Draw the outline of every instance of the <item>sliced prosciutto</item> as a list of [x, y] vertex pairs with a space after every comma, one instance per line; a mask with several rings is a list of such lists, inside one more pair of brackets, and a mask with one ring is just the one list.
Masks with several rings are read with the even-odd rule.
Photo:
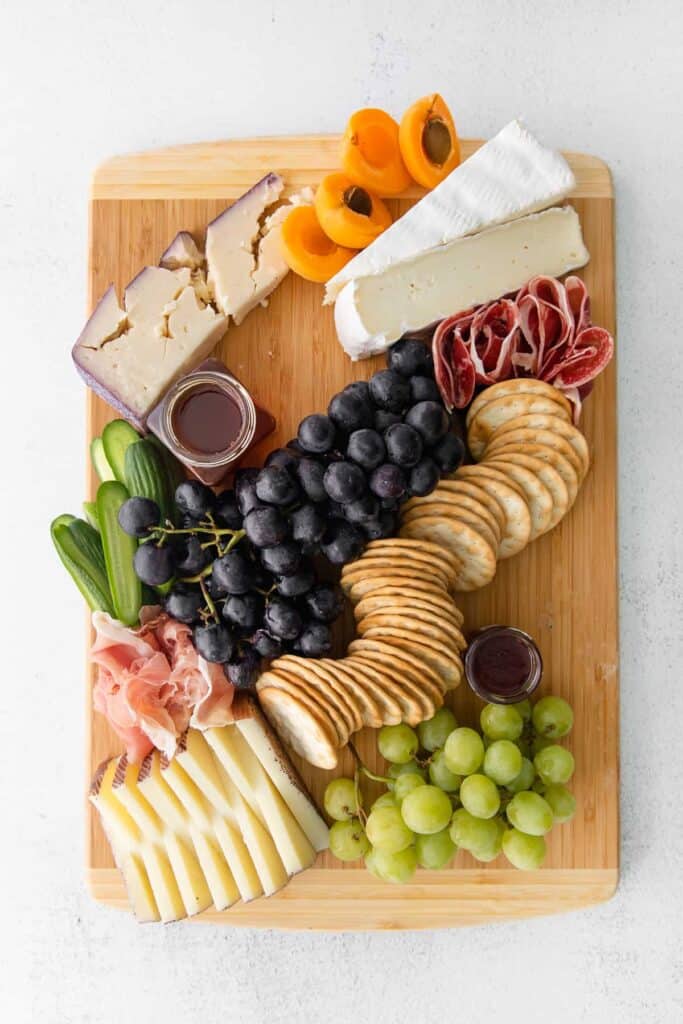
[[90, 657], [98, 670], [93, 695], [94, 708], [104, 715], [125, 746], [129, 761], [138, 763], [155, 747], [170, 759], [174, 755], [178, 740], [189, 725], [202, 729], [226, 724], [232, 720], [231, 708], [234, 691], [221, 666], [208, 663], [198, 655], [192, 643], [190, 628], [170, 618], [158, 609], [143, 609], [141, 627], [136, 630], [129, 629], [102, 611], [93, 613], [93, 624], [96, 634]]
[[613, 356], [614, 342], [608, 331], [592, 324], [589, 298], [584, 282], [576, 276], [569, 276], [564, 283], [552, 277], [539, 276], [532, 279], [513, 297], [508, 296], [493, 303], [457, 314], [441, 322], [434, 332], [432, 343], [437, 384], [448, 410], [466, 407], [471, 401], [477, 386], [485, 386], [513, 377], [531, 376], [551, 384], [561, 390], [573, 404], [577, 422], [580, 414], [582, 400], [591, 390], [594, 379], [607, 365]]

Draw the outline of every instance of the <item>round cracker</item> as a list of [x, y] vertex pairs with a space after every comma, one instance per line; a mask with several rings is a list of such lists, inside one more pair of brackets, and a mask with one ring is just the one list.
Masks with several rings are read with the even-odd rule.
[[[532, 457], [548, 465], [560, 475], [566, 487], [568, 494], [568, 505], [570, 509], [577, 497], [579, 486], [579, 476], [571, 462], [561, 453], [555, 449], [542, 444], [525, 443], [521, 445], [516, 442], [502, 447], [491, 453], [491, 461], [495, 460], [499, 456], [508, 460], [511, 456], [518, 460], [517, 456]], [[566, 509], [562, 514], [566, 514]]]
[[498, 471], [488, 469], [486, 464], [477, 464], [460, 467], [459, 474], [462, 470], [464, 478], [477, 481], [477, 486], [487, 491], [493, 500], [498, 502], [504, 518], [503, 532], [497, 555], [498, 559], [506, 559], [520, 552], [528, 543], [531, 531], [531, 518], [526, 500], [522, 491], [514, 482]]
[[466, 494], [473, 498], [486, 507], [497, 523], [500, 531], [504, 530], [506, 517], [498, 501], [494, 498], [474, 480], [460, 478], [456, 474], [454, 479], [442, 479], [439, 485], [439, 490]]
[[428, 497], [409, 500], [402, 507], [402, 514], [426, 505], [444, 503], [453, 505], [476, 515], [489, 527], [498, 545], [500, 541], [502, 525], [498, 518], [491, 512], [488, 503], [484, 503], [477, 497], [460, 488], [448, 487], [439, 485]]
[[448, 562], [456, 573], [460, 567], [456, 557], [451, 554], [438, 545], [424, 540], [420, 540], [397, 537], [393, 537], [369, 542], [366, 549], [373, 550], [385, 545], [391, 545], [410, 550], [422, 550], [442, 558]]
[[584, 435], [572, 422], [568, 422], [562, 417], [538, 413], [533, 413], [518, 417], [503, 424], [495, 431], [490, 440], [496, 439], [504, 433], [511, 433], [518, 429], [549, 430], [560, 435], [573, 447], [580, 461], [583, 477], [587, 472], [590, 466], [590, 452]]
[[417, 635], [436, 640], [458, 653], [465, 649], [467, 645], [461, 633], [451, 624], [427, 618], [422, 619], [406, 614], [402, 615], [393, 609], [390, 613], [382, 612], [372, 612], [357, 623], [357, 631], [359, 636], [364, 636], [371, 629], [375, 627], [401, 628], [413, 632]]
[[485, 521], [473, 511], [462, 507], [456, 500], [451, 502], [447, 500], [431, 502], [418, 508], [409, 509], [401, 515], [401, 523], [408, 525], [413, 522], [418, 521], [424, 516], [440, 517], [455, 520], [466, 524], [479, 533], [486, 542], [495, 552], [498, 547], [498, 539]]
[[348, 594], [352, 604], [374, 590], [387, 587], [404, 587], [408, 589], [416, 589], [429, 594], [436, 593], [448, 597], [448, 591], [432, 579], [424, 580], [414, 575], [410, 577], [393, 574], [382, 575], [370, 575], [354, 581], [349, 585]]
[[450, 616], [433, 606], [425, 608], [414, 602], [409, 600], [400, 601], [400, 599], [382, 607], [369, 607], [363, 603], [356, 606], [355, 612], [359, 627], [361, 622], [371, 616], [380, 615], [390, 617], [394, 615], [408, 617], [428, 625], [433, 624], [453, 634], [456, 640], [456, 646], [463, 650], [467, 645], [466, 641], [459, 627], [458, 621], [455, 616]]
[[[517, 451], [509, 451], [492, 457], [492, 464], [503, 469], [520, 482], [527, 478], [520, 472], [530, 473], [550, 494], [552, 504], [550, 517], [545, 525], [535, 536], [539, 536], [554, 528], [566, 513], [569, 507], [569, 494], [563, 480], [553, 467], [539, 460], [535, 460]], [[514, 475], [510, 467], [515, 469]]]
[[401, 720], [411, 725], [416, 725], [425, 719], [432, 707], [437, 708], [442, 700], [440, 692], [437, 704], [412, 683], [403, 676], [394, 674], [384, 659], [381, 664], [368, 658], [364, 658], [360, 655], [351, 655], [345, 660], [352, 663], [353, 668], [365, 677], [373, 679], [378, 687], [386, 694], [401, 705]]
[[361, 653], [372, 654], [373, 659], [378, 660], [396, 658], [404, 665], [406, 672], [412, 672], [412, 678], [420, 686], [424, 679], [428, 679], [431, 686], [441, 690], [443, 686], [442, 678], [436, 670], [425, 664], [418, 658], [408, 652], [403, 652], [390, 643], [372, 638], [367, 639], [357, 638], [349, 645], [349, 654], [354, 656]]
[[313, 710], [317, 709], [333, 727], [336, 734], [338, 747], [344, 746], [348, 740], [349, 733], [335, 703], [328, 694], [320, 689], [310, 681], [308, 674], [304, 675], [280, 668], [276, 670], [271, 667], [269, 671], [272, 679], [270, 684], [276, 686], [286, 691], [306, 706]]
[[523, 415], [536, 412], [564, 416], [569, 422], [570, 414], [553, 400], [541, 394], [531, 394], [519, 393], [496, 398], [483, 406], [473, 418], [468, 426], [467, 441], [469, 449], [474, 459], [478, 461], [482, 458], [484, 451], [492, 433], [503, 423]]
[[434, 669], [442, 679], [441, 688], [443, 692], [453, 689], [459, 684], [462, 678], [462, 662], [457, 654], [444, 645], [430, 639], [407, 631], [382, 627], [381, 629], [371, 629], [360, 642], [367, 640], [378, 640], [390, 644], [397, 650], [397, 654], [407, 654]]
[[358, 679], [354, 673], [349, 671], [347, 657], [338, 660], [328, 659], [321, 659], [328, 671], [335, 673], [343, 685], [348, 688], [354, 699], [358, 702], [359, 708], [364, 725], [373, 728], [379, 728], [384, 724], [398, 724], [401, 720], [401, 709], [397, 702], [390, 699], [373, 683], [366, 680]]
[[541, 395], [555, 402], [566, 410], [571, 420], [571, 405], [562, 392], [549, 383], [533, 378], [516, 378], [499, 382], [486, 388], [477, 395], [469, 407], [466, 417], [467, 427], [484, 405], [499, 398], [514, 394], [528, 394]]
[[[366, 568], [355, 563], [355, 568], [342, 576], [340, 583], [345, 591], [350, 592], [357, 583], [377, 579], [395, 578], [410, 581], [416, 576], [415, 567], [401, 566]], [[448, 588], [445, 579], [431, 573], [428, 581], [430, 585], [438, 586], [447, 594]]]
[[331, 731], [319, 717], [301, 704], [287, 692], [275, 687], [264, 685], [259, 688], [259, 698], [262, 709], [280, 737], [297, 753], [313, 766], [331, 770], [337, 766], [338, 758], [336, 745]]
[[522, 428], [508, 434], [501, 435], [497, 440], [491, 439], [486, 449], [487, 454], [514, 444], [518, 445], [520, 450], [524, 451], [527, 445], [543, 445], [556, 451], [564, 457], [572, 466], [575, 472], [578, 486], [584, 475], [583, 463], [570, 443], [557, 432], [547, 430]]
[[483, 538], [481, 534], [466, 523], [457, 520], [445, 519], [435, 516], [425, 516], [420, 519], [402, 526], [401, 535], [407, 537], [424, 537], [434, 542], [441, 543], [460, 558], [462, 564], [455, 590], [468, 591], [478, 589], [486, 585], [493, 579], [496, 569], [496, 557], [495, 548]]
[[302, 679], [313, 688], [317, 688], [328, 696], [337, 709], [337, 713], [342, 717], [350, 734], [362, 728], [363, 722], [357, 706], [349, 697], [348, 692], [343, 689], [335, 679], [330, 679], [324, 671], [319, 668], [319, 660], [314, 658], [305, 659], [294, 655], [286, 655], [271, 662], [271, 669], [276, 672], [285, 671]]
[[460, 628], [464, 620], [463, 614], [449, 595], [444, 595], [435, 591], [428, 592], [411, 588], [398, 588], [389, 586], [384, 588], [378, 588], [359, 600], [356, 607], [360, 608], [363, 603], [367, 608], [392, 606], [397, 602], [404, 601], [410, 605], [423, 608], [429, 611], [435, 609], [443, 615], [452, 616], [456, 624]]
[[381, 569], [388, 571], [400, 571], [411, 575], [416, 573], [418, 564], [420, 575], [431, 576], [440, 581], [446, 589], [452, 586], [455, 574], [444, 565], [438, 565], [431, 561], [423, 561], [414, 556], [399, 557], [372, 555], [347, 564], [342, 571], [342, 580], [352, 580], [366, 574], [368, 570]]
[[502, 457], [498, 457], [481, 465], [504, 474], [505, 479], [512, 481], [520, 488], [528, 505], [531, 521], [529, 540], [533, 540], [544, 533], [552, 519], [555, 506], [552, 494], [539, 478], [537, 474], [515, 460], [508, 460]]

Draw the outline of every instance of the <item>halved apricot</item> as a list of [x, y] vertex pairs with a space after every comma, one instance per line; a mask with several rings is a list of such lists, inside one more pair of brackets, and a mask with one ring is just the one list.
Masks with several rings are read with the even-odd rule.
[[284, 221], [281, 230], [281, 242], [283, 254], [286, 262], [291, 269], [307, 280], [319, 283], [325, 283], [339, 271], [355, 254], [354, 250], [337, 245], [322, 229], [313, 207], [309, 205], [302, 205], [294, 208]]
[[413, 179], [426, 188], [435, 188], [460, 162], [460, 146], [453, 118], [440, 94], [432, 94], [418, 100], [405, 113], [399, 126], [399, 143], [403, 160]]
[[342, 140], [341, 151], [342, 168], [354, 183], [379, 195], [394, 196], [406, 190], [412, 182], [401, 155], [399, 143], [399, 126], [384, 110], [373, 108], [364, 108], [351, 115]]
[[368, 245], [392, 223], [391, 215], [383, 202], [366, 189], [353, 183], [349, 177], [341, 173], [334, 173], [326, 176], [319, 185], [315, 195], [315, 210], [321, 227], [330, 238], [339, 245], [357, 249], [362, 249]]

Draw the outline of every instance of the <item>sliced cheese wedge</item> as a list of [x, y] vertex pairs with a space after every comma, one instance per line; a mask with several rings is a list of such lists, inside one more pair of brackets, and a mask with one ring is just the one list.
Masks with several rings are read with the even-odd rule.
[[348, 282], [339, 294], [335, 306], [335, 322], [339, 341], [354, 361], [385, 350], [405, 333], [423, 328], [454, 313], [516, 291], [532, 277], [541, 274], [557, 277], [588, 263], [589, 255], [583, 241], [578, 215], [570, 205], [527, 216], [457, 240], [440, 248], [424, 252], [412, 259], [387, 268], [384, 272]]
[[315, 851], [248, 744], [237, 729], [233, 726], [220, 729], [209, 730], [205, 735], [216, 756], [262, 824], [269, 830], [284, 866], [288, 873], [292, 875], [310, 866], [315, 859]]
[[233, 704], [236, 727], [247, 742], [315, 850], [320, 851], [327, 849], [329, 844], [329, 829], [314, 804], [275, 733], [252, 698], [243, 693], [237, 695]]

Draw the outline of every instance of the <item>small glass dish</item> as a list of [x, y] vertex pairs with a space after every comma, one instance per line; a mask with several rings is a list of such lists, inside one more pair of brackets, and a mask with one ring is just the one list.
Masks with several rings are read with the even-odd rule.
[[527, 633], [515, 627], [500, 625], [492, 625], [478, 631], [472, 639], [465, 654], [464, 665], [465, 677], [471, 689], [485, 702], [500, 704], [513, 704], [522, 701], [531, 695], [539, 685], [542, 676], [543, 666], [541, 654], [534, 640]]

